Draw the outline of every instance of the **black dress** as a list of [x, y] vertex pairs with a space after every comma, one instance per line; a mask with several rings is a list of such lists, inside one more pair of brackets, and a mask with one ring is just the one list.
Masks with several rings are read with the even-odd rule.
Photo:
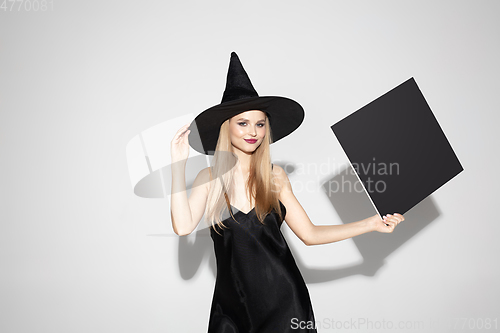
[[[317, 332], [316, 329], [306, 329], [313, 327], [314, 316], [308, 290], [285, 239], [280, 230], [281, 224], [277, 212], [273, 210], [264, 220], [264, 226], [257, 218], [254, 209], [246, 214], [234, 208], [234, 216], [238, 223], [230, 217], [223, 222], [228, 228], [215, 227], [220, 235], [211, 227], [211, 236], [213, 240], [217, 266], [217, 274], [208, 329], [208, 333], [250, 333]], [[280, 201], [283, 217], [287, 209]]]

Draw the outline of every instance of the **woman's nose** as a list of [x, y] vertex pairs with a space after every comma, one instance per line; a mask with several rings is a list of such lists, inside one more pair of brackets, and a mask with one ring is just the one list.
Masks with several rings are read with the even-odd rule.
[[253, 136], [256, 136], [256, 132], [257, 134], [255, 127], [249, 126], [249, 134]]

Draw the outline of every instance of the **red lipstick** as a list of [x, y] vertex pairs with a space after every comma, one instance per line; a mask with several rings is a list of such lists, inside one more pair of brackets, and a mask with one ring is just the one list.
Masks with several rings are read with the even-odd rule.
[[243, 139], [248, 143], [253, 144], [257, 142], [257, 140], [255, 139]]

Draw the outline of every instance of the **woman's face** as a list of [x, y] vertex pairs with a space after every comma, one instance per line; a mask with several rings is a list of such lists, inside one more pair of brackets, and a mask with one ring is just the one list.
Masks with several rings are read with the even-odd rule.
[[229, 122], [229, 129], [231, 142], [234, 148], [250, 154], [254, 152], [261, 144], [264, 138], [266, 130], [265, 126], [267, 126], [266, 121], [265, 113], [258, 110], [251, 110], [239, 114], [231, 118]]

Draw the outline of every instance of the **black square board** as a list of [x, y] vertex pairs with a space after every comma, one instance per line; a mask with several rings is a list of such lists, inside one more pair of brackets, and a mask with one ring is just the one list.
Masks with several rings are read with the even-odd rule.
[[380, 216], [396, 213], [404, 214], [409, 210], [461, 172], [463, 168], [414, 79], [411, 78], [395, 88], [331, 126], [358, 177]]

